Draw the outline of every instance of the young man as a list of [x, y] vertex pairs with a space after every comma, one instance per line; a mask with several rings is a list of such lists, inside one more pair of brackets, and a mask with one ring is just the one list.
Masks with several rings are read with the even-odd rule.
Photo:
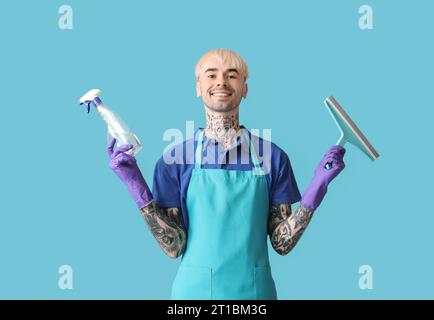
[[[197, 129], [193, 138], [174, 147], [161, 157], [155, 166], [153, 191], [152, 195], [134, 159], [125, 152], [133, 146], [126, 145], [113, 150], [115, 139], [109, 143], [110, 166], [125, 184], [134, 199], [151, 231], [166, 254], [172, 258], [183, 257], [172, 288], [172, 299], [277, 299], [275, 284], [271, 272], [267, 248], [267, 234], [275, 251], [285, 256], [297, 243], [327, 191], [327, 186], [345, 167], [343, 160], [345, 149], [335, 145], [326, 153], [316, 169], [314, 177], [301, 198], [287, 154], [275, 144], [253, 135], [239, 123], [239, 108], [241, 99], [248, 96], [248, 67], [240, 56], [230, 50], [216, 49], [205, 54], [198, 62], [196, 68], [196, 94], [202, 98], [206, 117], [206, 128]], [[291, 205], [299, 200], [300, 204], [292, 215]], [[333, 162], [331, 170], [324, 169], [327, 162]], [[259, 162], [261, 153], [263, 161]]]

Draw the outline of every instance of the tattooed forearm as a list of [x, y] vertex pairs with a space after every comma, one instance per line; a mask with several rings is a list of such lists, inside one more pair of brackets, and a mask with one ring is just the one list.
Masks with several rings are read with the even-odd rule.
[[268, 228], [268, 234], [272, 235], [273, 231], [275, 230], [277, 225], [280, 224], [283, 220], [288, 219], [291, 215], [291, 208], [290, 204], [282, 204], [275, 206], [271, 206], [270, 210]]
[[268, 225], [271, 242], [274, 249], [281, 255], [285, 255], [291, 251], [297, 243], [312, 218], [313, 210], [306, 208], [301, 205], [296, 209], [293, 215], [291, 215], [291, 209], [290, 204], [283, 204], [276, 206], [272, 206], [270, 210], [270, 216]]
[[176, 258], [183, 254], [186, 243], [186, 233], [182, 218], [181, 209], [179, 208], [160, 208], [153, 202], [141, 209], [141, 213], [152, 233], [160, 246], [167, 255], [172, 258]]

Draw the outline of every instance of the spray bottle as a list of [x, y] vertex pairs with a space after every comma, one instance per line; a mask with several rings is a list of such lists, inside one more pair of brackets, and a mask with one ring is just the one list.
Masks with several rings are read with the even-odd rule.
[[87, 105], [87, 113], [91, 112], [90, 111], [90, 105], [93, 104], [99, 113], [102, 118], [106, 123], [108, 128], [107, 141], [109, 141], [113, 138], [117, 140], [116, 145], [118, 147], [122, 145], [129, 144], [133, 145], [133, 147], [125, 153], [134, 156], [140, 151], [142, 147], [140, 141], [136, 135], [136, 134], [132, 132], [123, 120], [115, 113], [111, 110], [102, 102], [100, 98], [101, 90], [97, 89], [92, 89], [83, 96], [79, 100], [80, 105]]

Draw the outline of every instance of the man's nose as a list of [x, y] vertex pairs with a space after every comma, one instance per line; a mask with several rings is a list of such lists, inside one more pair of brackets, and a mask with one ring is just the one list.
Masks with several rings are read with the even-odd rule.
[[221, 86], [226, 87], [227, 85], [227, 80], [225, 76], [223, 75], [221, 75], [217, 77], [217, 86]]

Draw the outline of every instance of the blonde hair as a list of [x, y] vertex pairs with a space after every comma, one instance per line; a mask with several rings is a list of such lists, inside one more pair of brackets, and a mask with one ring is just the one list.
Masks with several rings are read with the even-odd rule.
[[197, 63], [195, 68], [195, 72], [196, 80], [198, 80], [200, 71], [204, 68], [204, 63], [208, 58], [213, 57], [217, 58], [221, 63], [227, 63], [232, 67], [237, 69], [244, 78], [244, 81], [246, 81], [248, 77], [248, 69], [247, 65], [241, 57], [236, 53], [228, 49], [222, 49], [218, 48], [209, 51], [204, 54]]

